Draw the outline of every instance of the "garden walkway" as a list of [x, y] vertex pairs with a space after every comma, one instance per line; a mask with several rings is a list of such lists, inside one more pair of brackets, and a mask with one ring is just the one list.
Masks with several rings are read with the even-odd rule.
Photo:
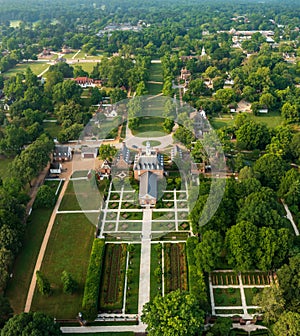
[[32, 302], [35, 289], [36, 285], [36, 271], [40, 270], [41, 266], [43, 260], [50, 235], [55, 221], [56, 215], [61, 203], [62, 199], [67, 188], [69, 182], [69, 178], [73, 172], [69, 172], [69, 177], [66, 179], [56, 203], [49, 221], [48, 225], [39, 253], [33, 273], [32, 278], [28, 292], [25, 306], [24, 311], [25, 312], [29, 312], [31, 307]]
[[149, 208], [144, 209], [143, 218], [142, 236], [141, 247], [140, 272], [139, 294], [138, 311], [140, 317], [141, 315], [144, 304], [150, 301], [150, 266], [151, 244], [151, 227], [152, 211], [149, 206]]

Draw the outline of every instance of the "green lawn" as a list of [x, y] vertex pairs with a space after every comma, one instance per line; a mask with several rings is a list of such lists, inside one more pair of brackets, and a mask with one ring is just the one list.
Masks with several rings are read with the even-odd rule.
[[148, 95], [156, 95], [161, 93], [162, 91], [163, 85], [161, 84], [150, 83], [146, 83], [146, 88], [148, 92]]
[[[77, 65], [82, 67], [82, 69], [90, 74], [95, 66], [96, 66], [97, 63], [95, 62], [76, 62], [76, 63], [69, 65], [73, 67]], [[79, 56], [75, 57], [78, 58], [78, 57]]]
[[[133, 253], [130, 253], [130, 260], [131, 264], [129, 266], [131, 270], [132, 268], [132, 274], [130, 283], [127, 283], [126, 307], [126, 313], [131, 314], [139, 313], [138, 312], [138, 306], [139, 286], [140, 264], [141, 245], [139, 244], [135, 244], [134, 246], [135, 248]], [[127, 289], [130, 288], [129, 290]]]
[[56, 124], [58, 123], [49, 122], [45, 122], [43, 123], [44, 131], [49, 133], [49, 135], [53, 138], [57, 138], [58, 134], [61, 130], [61, 125]]
[[149, 140], [145, 141], [141, 144], [144, 146], [146, 146], [147, 142], [149, 142], [151, 147], [155, 147], [161, 145], [161, 142], [156, 140]]
[[94, 184], [94, 179], [90, 180], [92, 181], [86, 180], [74, 180], [69, 182], [68, 186], [61, 203], [59, 210], [95, 210], [99, 209], [102, 200], [103, 194], [103, 190], [105, 186], [105, 182], [101, 183], [100, 191]]
[[[66, 214], [62, 215], [57, 215], [47, 247], [41, 269], [42, 272], [50, 281], [53, 293], [50, 297], [42, 296], [36, 289], [32, 305], [32, 310], [37, 311], [41, 311], [60, 319], [66, 319], [75, 318], [81, 308], [84, 287], [91, 248], [95, 232], [95, 228], [87, 219], [84, 214]], [[74, 295], [67, 295], [62, 292], [61, 273], [65, 270], [70, 273], [79, 284], [79, 289]]]
[[[266, 114], [260, 114], [256, 116], [251, 113], [248, 113], [249, 118], [259, 123], [265, 123], [268, 127], [273, 128], [274, 128], [279, 125], [283, 122], [283, 119], [278, 111], [273, 111], [275, 112], [270, 112]], [[237, 114], [224, 114], [223, 113], [222, 118], [217, 117], [213, 117], [209, 119], [209, 120], [211, 124], [214, 129], [219, 129], [226, 126], [232, 126], [234, 123], [234, 119], [236, 118]]]
[[4, 76], [9, 77], [16, 75], [18, 73], [25, 73], [27, 67], [30, 67], [34, 74], [38, 75], [49, 67], [50, 66], [46, 63], [48, 62], [35, 61], [34, 61], [26, 63], [18, 64], [13, 68], [4, 73], [3, 72]]
[[133, 135], [135, 135], [139, 137], [158, 137], [167, 135], [163, 129], [163, 125], [164, 119], [160, 117], [142, 117], [144, 118], [139, 118], [139, 126], [136, 128], [132, 130]]
[[22, 250], [17, 257], [12, 271], [13, 277], [8, 283], [6, 294], [10, 301], [12, 307], [15, 313], [20, 313], [23, 311], [25, 304], [28, 290], [31, 280], [36, 261], [40, 248], [52, 211], [52, 209], [34, 209], [28, 219], [27, 225], [24, 237]]
[[161, 63], [151, 63], [150, 68], [150, 72], [149, 81], [153, 81], [162, 82], [163, 80], [163, 74], [162, 67]]
[[10, 20], [10, 27], [15, 28], [19, 27], [22, 22], [21, 20]]
[[0, 158], [0, 177], [1, 179], [5, 179], [9, 174], [9, 165], [13, 160], [13, 158], [6, 158], [2, 156]]
[[244, 288], [244, 290], [246, 298], [246, 302], [248, 306], [250, 305], [254, 305], [253, 300], [254, 296], [261, 292], [262, 292], [263, 288], [257, 288], [256, 287], [254, 292], [253, 290], [254, 288]]
[[256, 120], [254, 121], [259, 122], [267, 124], [268, 127], [273, 128], [280, 125], [283, 121], [283, 119], [281, 116], [280, 112], [270, 112], [266, 114], [260, 114], [257, 116], [250, 114], [251, 119]]

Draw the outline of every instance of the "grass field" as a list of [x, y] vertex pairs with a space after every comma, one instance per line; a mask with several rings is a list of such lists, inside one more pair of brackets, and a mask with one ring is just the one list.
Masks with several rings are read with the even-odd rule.
[[163, 127], [163, 125], [164, 119], [159, 117], [142, 117], [144, 118], [139, 118], [139, 126], [136, 128], [132, 130], [133, 135], [135, 135], [139, 137], [158, 137], [168, 135], [164, 132]]
[[28, 290], [31, 280], [36, 261], [40, 248], [52, 211], [52, 209], [34, 209], [29, 217], [21, 251], [17, 257], [12, 271], [13, 275], [12, 279], [9, 281], [6, 294], [15, 313], [21, 313], [24, 308]]
[[150, 83], [146, 83], [146, 90], [147, 90], [149, 95], [156, 95], [161, 93], [162, 91], [163, 85], [161, 84]]
[[[36, 289], [32, 305], [32, 311], [41, 311], [61, 319], [75, 318], [81, 309], [82, 298], [85, 281], [91, 248], [94, 237], [95, 227], [89, 223], [84, 214], [66, 214], [62, 215], [57, 215], [50, 237], [41, 269], [42, 273], [47, 277], [51, 284], [53, 294], [49, 297], [42, 296]], [[67, 295], [62, 292], [61, 273], [65, 270], [70, 273], [79, 284], [78, 291], [72, 295]]]
[[92, 183], [96, 181], [92, 179], [92, 182], [87, 180], [78, 180], [70, 181], [61, 203], [59, 210], [95, 210], [99, 209], [102, 199], [103, 194], [102, 193], [104, 188], [105, 182], [101, 185], [102, 187], [100, 191], [94, 183]]
[[9, 173], [9, 165], [13, 160], [13, 158], [6, 158], [2, 156], [0, 158], [0, 178], [3, 179], [7, 177]]
[[90, 74], [92, 71], [94, 67], [98, 63], [94, 62], [80, 62], [80, 61], [73, 64], [70, 64], [70, 66], [73, 66], [78, 65], [82, 67], [82, 69]]
[[[260, 114], [256, 116], [251, 113], [248, 113], [249, 118], [259, 123], [265, 123], [268, 127], [273, 128], [274, 128], [279, 125], [283, 122], [283, 118], [281, 117], [280, 112], [270, 112], [266, 114]], [[223, 113], [222, 118], [216, 117], [210, 118], [209, 120], [211, 124], [214, 129], [219, 129], [226, 126], [232, 126], [234, 123], [234, 119], [236, 118], [237, 114], [224, 114]]]
[[162, 82], [163, 80], [163, 74], [162, 67], [161, 63], [151, 63], [150, 70], [150, 72], [149, 81], [153, 81]]
[[49, 122], [45, 122], [44, 121], [43, 126], [46, 133], [47, 131], [52, 138], [57, 138], [58, 134], [61, 130], [61, 125], [55, 124], [57, 123]]
[[130, 283], [126, 286], [130, 288], [130, 289], [127, 288], [126, 303], [126, 313], [131, 314], [139, 313], [138, 312], [138, 307], [139, 285], [140, 263], [141, 245], [139, 244], [135, 244], [134, 246], [135, 248], [133, 253], [130, 253], [130, 261], [131, 263], [129, 267], [132, 269], [132, 274]]
[[37, 75], [38, 75], [49, 67], [49, 65], [45, 62], [34, 61], [32, 62], [18, 64], [13, 68], [2, 74], [6, 77], [10, 77], [15, 75], [18, 73], [25, 73], [27, 67], [30, 67], [33, 73]]

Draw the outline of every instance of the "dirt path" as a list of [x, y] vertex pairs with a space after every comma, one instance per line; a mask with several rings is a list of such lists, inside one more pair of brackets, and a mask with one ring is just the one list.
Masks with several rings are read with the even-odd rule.
[[43, 184], [44, 180], [48, 173], [49, 169], [49, 163], [40, 174], [34, 182], [34, 184], [30, 190], [29, 192], [30, 200], [27, 205], [26, 208], [26, 215], [28, 216], [35, 200], [39, 187]]
[[34, 293], [36, 285], [36, 271], [40, 270], [41, 266], [45, 253], [49, 238], [55, 221], [56, 215], [63, 197], [68, 185], [70, 177], [72, 174], [72, 170], [71, 172], [70, 170], [69, 175], [66, 179], [59, 196], [50, 218], [46, 232], [42, 243], [36, 263], [33, 273], [32, 278], [28, 292], [25, 306], [24, 311], [24, 312], [28, 312], [30, 311]]

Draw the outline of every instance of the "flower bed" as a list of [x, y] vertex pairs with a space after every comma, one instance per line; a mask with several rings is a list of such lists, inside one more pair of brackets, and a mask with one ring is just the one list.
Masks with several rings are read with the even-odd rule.
[[104, 269], [101, 287], [99, 307], [101, 311], [116, 310], [122, 309], [123, 297], [124, 282], [125, 276], [126, 254], [126, 244], [107, 244], [106, 247]]
[[181, 243], [175, 244], [169, 243], [165, 243], [165, 252], [164, 256], [165, 260], [165, 293], [167, 293], [179, 289], [184, 290], [188, 290], [187, 275], [187, 265], [185, 251], [185, 245]]

